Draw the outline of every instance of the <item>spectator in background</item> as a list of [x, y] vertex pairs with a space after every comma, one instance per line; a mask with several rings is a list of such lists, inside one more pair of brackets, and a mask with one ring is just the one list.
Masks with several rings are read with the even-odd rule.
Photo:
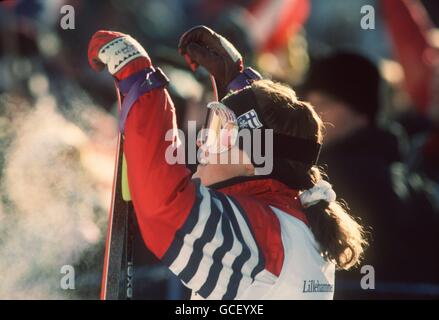
[[[375, 124], [380, 105], [380, 75], [377, 68], [369, 61], [355, 53], [338, 53], [318, 61], [312, 65], [304, 87], [305, 98], [314, 105], [326, 124], [325, 147], [322, 151], [319, 163], [326, 166], [330, 182], [337, 186], [337, 194], [349, 203], [351, 211], [357, 213], [364, 224], [371, 227], [371, 248], [367, 251], [364, 265], [372, 265], [375, 270], [375, 290], [362, 290], [360, 286], [361, 279], [364, 275], [359, 269], [347, 272], [340, 272], [337, 278], [336, 298], [388, 298], [419, 297], [419, 283], [438, 283], [439, 257], [437, 229], [437, 216], [428, 197], [427, 187], [416, 174], [408, 172], [407, 168], [402, 164], [397, 137], [384, 129], [380, 128]], [[394, 288], [403, 283], [408, 292], [402, 292]]]

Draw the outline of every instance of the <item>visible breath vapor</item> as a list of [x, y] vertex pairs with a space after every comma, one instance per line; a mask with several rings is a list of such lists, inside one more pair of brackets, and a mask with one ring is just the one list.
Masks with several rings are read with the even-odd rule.
[[[63, 290], [60, 286], [60, 279], [64, 276], [60, 272], [62, 265], [73, 265], [100, 266], [103, 261], [84, 261], [84, 254], [103, 249], [112, 177], [112, 171], [115, 147], [116, 127], [114, 119], [95, 108], [85, 108], [80, 106], [75, 110], [75, 114], [86, 113], [94, 118], [87, 133], [77, 125], [69, 121], [59, 113], [54, 105], [49, 103], [38, 103], [32, 108], [14, 112], [11, 105], [6, 103], [7, 111], [0, 115], [0, 125], [2, 133], [0, 137], [4, 162], [1, 175], [0, 206], [0, 299], [50, 299], [81, 298], [81, 287], [74, 290]], [[99, 144], [99, 140], [106, 140], [107, 146]], [[99, 270], [85, 270], [91, 272], [100, 275]], [[76, 278], [81, 277], [81, 273], [77, 271]]]

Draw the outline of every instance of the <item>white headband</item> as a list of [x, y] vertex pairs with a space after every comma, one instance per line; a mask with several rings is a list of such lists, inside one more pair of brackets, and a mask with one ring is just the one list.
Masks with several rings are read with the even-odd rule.
[[336, 194], [332, 188], [332, 185], [327, 182], [323, 180], [319, 180], [313, 187], [300, 193], [299, 197], [303, 207], [306, 208], [311, 206], [323, 200], [328, 202], [332, 202], [336, 200]]

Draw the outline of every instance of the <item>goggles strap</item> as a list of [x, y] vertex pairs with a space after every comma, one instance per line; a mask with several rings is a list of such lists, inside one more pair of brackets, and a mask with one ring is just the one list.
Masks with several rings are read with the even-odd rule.
[[[296, 161], [312, 166], [317, 164], [321, 148], [321, 144], [311, 140], [275, 133], [273, 133], [272, 149], [273, 155], [272, 154], [273, 159], [282, 159]], [[255, 137], [256, 133], [261, 144], [258, 156], [265, 158], [269, 156], [267, 153], [265, 136], [264, 129], [255, 129], [250, 131], [251, 140], [250, 149], [243, 145], [243, 141], [238, 135], [238, 146], [241, 150], [245, 150], [249, 155], [252, 162], [255, 167], [260, 167], [265, 164], [259, 164], [255, 159]]]

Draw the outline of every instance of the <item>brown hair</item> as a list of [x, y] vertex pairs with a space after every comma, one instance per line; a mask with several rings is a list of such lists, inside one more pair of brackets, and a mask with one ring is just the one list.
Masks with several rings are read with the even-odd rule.
[[[363, 254], [367, 241], [365, 240], [363, 227], [351, 216], [347, 212], [343, 205], [338, 202], [319, 201], [318, 203], [304, 209], [311, 229], [320, 246], [322, 255], [327, 259], [334, 262], [339, 269], [348, 269], [358, 264]], [[268, 80], [254, 81], [251, 87], [258, 102], [257, 111], [262, 117], [264, 121], [274, 132], [301, 138], [310, 139], [322, 144], [324, 127], [322, 121], [309, 103], [298, 100], [294, 91], [287, 86]], [[311, 188], [324, 174], [322, 170], [317, 167], [290, 160], [285, 160], [282, 164], [284, 173], [287, 172], [293, 179], [289, 181], [289, 186], [299, 190], [305, 190]]]

